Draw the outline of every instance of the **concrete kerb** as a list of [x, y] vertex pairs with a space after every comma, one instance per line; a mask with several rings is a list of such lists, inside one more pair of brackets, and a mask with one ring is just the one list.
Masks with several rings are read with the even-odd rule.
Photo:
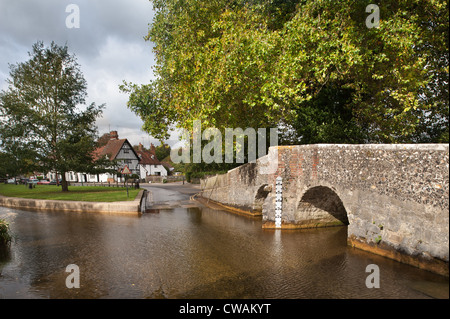
[[0, 206], [9, 207], [18, 209], [57, 212], [74, 212], [97, 213], [113, 215], [141, 216], [141, 204], [145, 191], [142, 189], [133, 201], [107, 202], [66, 201], [60, 200], [46, 200], [8, 197], [0, 195]]
[[200, 192], [190, 197], [190, 201], [195, 201], [203, 205], [203, 206], [218, 210], [222, 210], [227, 211], [231, 213], [237, 214], [242, 216], [256, 218], [260, 219], [262, 215], [260, 212], [254, 212], [249, 209], [243, 207], [243, 208], [236, 207], [228, 205], [215, 201], [203, 196], [203, 192]]

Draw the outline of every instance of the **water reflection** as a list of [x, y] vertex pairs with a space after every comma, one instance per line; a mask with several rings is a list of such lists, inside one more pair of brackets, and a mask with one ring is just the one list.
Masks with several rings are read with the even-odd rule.
[[0, 278], [2, 275], [2, 270], [4, 265], [8, 263], [11, 259], [11, 253], [10, 246], [8, 245], [0, 245]]
[[[342, 227], [296, 231], [262, 230], [261, 221], [207, 208], [178, 208], [167, 210], [160, 209], [159, 214], [145, 214], [140, 217], [110, 216], [78, 213], [52, 213], [20, 211], [0, 207], [0, 217], [8, 221], [15, 236], [9, 256], [0, 255], [0, 297], [13, 298], [409, 298], [448, 297], [448, 279], [346, 246], [347, 229]], [[376, 263], [381, 269], [381, 289], [368, 289], [365, 285], [365, 266]], [[68, 289], [65, 285], [66, 276], [65, 267], [70, 264], [77, 264], [80, 269], [81, 289]]]

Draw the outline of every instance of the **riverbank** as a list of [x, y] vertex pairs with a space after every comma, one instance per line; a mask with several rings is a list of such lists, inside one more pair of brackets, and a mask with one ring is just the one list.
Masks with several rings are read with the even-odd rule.
[[61, 186], [51, 185], [35, 185], [31, 188], [23, 185], [0, 184], [0, 195], [8, 197], [24, 198], [46, 200], [59, 200], [76, 201], [99, 202], [107, 202], [132, 201], [138, 194], [140, 190], [129, 187], [128, 190], [124, 187], [116, 188], [118, 187], [98, 186], [90, 184], [82, 186], [70, 186], [68, 192], [62, 192]]
[[137, 216], [141, 215], [143, 202], [146, 198], [147, 187], [156, 187], [165, 190], [175, 191], [186, 196], [186, 200], [189, 201], [189, 198], [200, 191], [200, 185], [178, 182], [172, 183], [142, 183], [139, 192], [134, 200], [128, 201], [103, 202], [99, 201], [85, 201], [38, 199], [18, 197], [6, 196], [0, 195], [0, 206], [8, 207], [25, 210], [31, 210], [57, 212], [61, 211], [68, 212], [82, 212], [91, 213], [112, 214], [116, 215], [119, 214], [131, 216]]
[[50, 211], [79, 212], [111, 214], [119, 214], [134, 215], [138, 216], [140, 213], [141, 202], [144, 195], [144, 190], [140, 190], [137, 196], [131, 201], [103, 202], [72, 201], [60, 200], [32, 199], [28, 198], [8, 197], [0, 195], [0, 206], [8, 207], [25, 210]]

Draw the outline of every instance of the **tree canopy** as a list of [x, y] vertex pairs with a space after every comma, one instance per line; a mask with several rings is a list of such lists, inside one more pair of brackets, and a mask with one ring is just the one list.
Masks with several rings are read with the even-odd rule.
[[95, 121], [102, 111], [103, 105], [97, 106], [93, 103], [89, 105], [85, 105], [87, 85], [74, 56], [69, 54], [67, 46], [58, 46], [53, 41], [49, 47], [45, 47], [41, 41], [34, 44], [28, 61], [10, 65], [10, 77], [7, 81], [8, 89], [0, 92], [0, 133], [1, 147], [8, 157], [13, 157], [23, 170], [44, 172], [53, 171], [61, 174], [63, 182], [63, 192], [68, 190], [65, 178], [65, 172], [74, 171], [90, 173], [102, 168], [105, 163], [102, 159], [97, 160], [93, 159], [93, 152], [96, 146], [95, 141], [97, 132]]
[[124, 83], [120, 88], [131, 95], [127, 106], [143, 119], [145, 130], [155, 136], [166, 139], [169, 128], [177, 127], [192, 130], [193, 120], [201, 120], [204, 127], [213, 126], [222, 129], [228, 127], [285, 127], [282, 143], [369, 143], [448, 142], [448, 2], [441, 0], [419, 0], [383, 1], [379, 6], [380, 20], [379, 27], [367, 28], [365, 21], [369, 14], [365, 10], [371, 1], [333, 1], [269, 0], [265, 1], [227, 0], [154, 0], [155, 16], [146, 39], [154, 43], [156, 79], [147, 84]]

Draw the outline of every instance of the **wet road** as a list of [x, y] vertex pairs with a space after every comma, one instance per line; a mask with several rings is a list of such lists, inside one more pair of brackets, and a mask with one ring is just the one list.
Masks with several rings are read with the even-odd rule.
[[148, 190], [146, 208], [154, 211], [162, 209], [167, 209], [180, 207], [187, 208], [202, 207], [198, 202], [191, 200], [191, 197], [200, 191], [200, 187], [196, 185], [178, 183], [160, 184], [153, 185], [149, 184], [141, 185], [141, 188]]
[[[151, 203], [155, 210], [140, 217], [114, 216], [80, 213], [23, 211], [0, 207], [0, 218], [8, 220], [15, 238], [9, 250], [0, 252], [0, 298], [290, 298], [448, 298], [448, 279], [410, 266], [346, 246], [347, 229], [343, 227], [295, 231], [263, 230], [259, 220], [201, 206], [188, 200], [197, 191], [188, 185], [145, 185], [152, 194]], [[380, 268], [380, 288], [366, 288], [366, 266], [374, 263]], [[65, 271], [68, 264], [78, 265], [80, 272], [80, 288], [70, 289], [65, 286], [69, 274]]]

